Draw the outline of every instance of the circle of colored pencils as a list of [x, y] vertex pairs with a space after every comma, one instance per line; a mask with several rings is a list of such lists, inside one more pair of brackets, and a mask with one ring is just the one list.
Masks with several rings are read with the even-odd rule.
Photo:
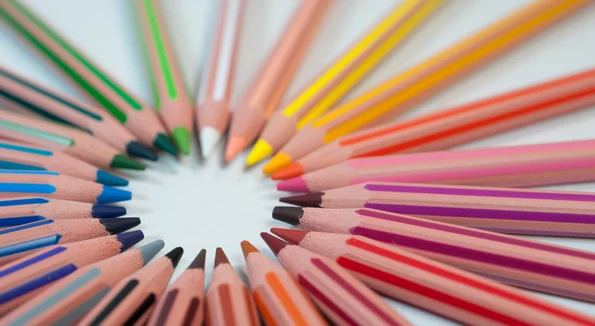
[[41, 146], [64, 152], [87, 162], [101, 168], [119, 168], [141, 170], [145, 169], [144, 165], [128, 157], [117, 152], [117, 150], [89, 134], [81, 130], [71, 128], [65, 125], [39, 119], [3, 110], [0, 109], [0, 137], [11, 139], [15, 141]]
[[132, 248], [122, 253], [82, 268], [49, 286], [46, 290], [3, 317], [3, 322], [7, 325], [70, 325], [76, 323], [122, 279], [137, 271], [147, 264], [164, 246], [164, 241], [157, 240], [138, 248]]
[[203, 158], [207, 158], [213, 151], [227, 128], [230, 115], [230, 105], [238, 44], [240, 32], [243, 24], [246, 2], [242, 0], [219, 0], [219, 16], [211, 52], [205, 64], [207, 68], [203, 72], [203, 79], [200, 85], [199, 93], [196, 104], [197, 125], [199, 129], [200, 145]]
[[358, 235], [394, 245], [408, 251], [512, 285], [557, 295], [569, 297], [591, 302], [595, 302], [595, 253], [490, 232], [403, 215], [367, 209], [357, 211], [339, 210], [326, 210], [310, 211], [299, 219], [300, 226], [315, 231]]
[[85, 316], [80, 322], [81, 325], [144, 325], [149, 317], [156, 301], [161, 294], [165, 289], [183, 253], [182, 247], [176, 247], [165, 255], [153, 261], [146, 266], [118, 282], [111, 291], [104, 296]]
[[282, 266], [297, 279], [299, 284], [303, 287], [324, 314], [332, 321], [339, 325], [410, 325], [410, 323], [391, 308], [375, 293], [335, 262], [327, 258], [306, 250], [296, 245], [289, 244], [263, 231], [261, 236], [276, 256]]
[[366, 129], [338, 139], [306, 155], [291, 165], [271, 175], [274, 179], [283, 179], [320, 169], [355, 158], [424, 151], [442, 150], [506, 131], [589, 107], [595, 103], [595, 68], [575, 74], [457, 107], [422, 116], [411, 120], [392, 123]]
[[299, 6], [286, 26], [285, 31], [278, 37], [277, 42], [269, 56], [262, 61], [260, 68], [247, 92], [241, 98], [232, 118], [225, 154], [225, 159], [228, 163], [253, 141], [255, 140], [267, 120], [277, 108], [302, 61], [328, 9], [333, 1], [329, 0], [302, 0]]
[[102, 260], [122, 252], [139, 242], [144, 238], [142, 231], [138, 230], [115, 235], [102, 237], [64, 245], [58, 245], [47, 248], [0, 267], [0, 277], [2, 281], [0, 285], [0, 317], [8, 312], [34, 297], [57, 281], [85, 266]]
[[216, 251], [214, 267], [206, 294], [206, 307], [205, 316], [207, 325], [246, 325], [255, 326], [260, 324], [257, 311], [253, 301], [252, 296], [246, 286], [238, 276], [229, 262], [224, 252], [221, 248], [217, 248]]
[[80, 202], [45, 198], [41, 197], [17, 197], [19, 198], [0, 199], [0, 228], [16, 226], [43, 220], [74, 219], [101, 218], [101, 219], [118, 217], [126, 214], [126, 210], [124, 207], [101, 204], [92, 204]]
[[267, 123], [246, 161], [247, 165], [252, 165], [268, 157], [275, 152], [291, 138], [300, 128], [323, 114], [331, 108], [345, 96], [360, 82], [364, 80], [383, 59], [390, 54], [392, 50], [402, 45], [442, 4], [443, 0], [408, 0], [397, 6], [381, 19], [377, 24], [316, 78], [314, 82], [307, 87], [282, 110], [276, 111]]
[[129, 200], [131, 199], [131, 192], [68, 176], [62, 175], [56, 172], [44, 171], [0, 170], [0, 197], [18, 197], [26, 195], [37, 195], [52, 198], [103, 204]]
[[140, 224], [140, 218], [133, 218], [102, 219], [50, 220], [45, 220], [0, 230], [0, 266], [8, 263], [48, 246], [70, 243], [120, 233], [130, 229]]
[[170, 325], [178, 325], [199, 326], [203, 324], [204, 314], [204, 292], [205, 274], [204, 270], [206, 255], [206, 250], [202, 249], [189, 266], [163, 294], [158, 301], [147, 325], [151, 326]]
[[546, 325], [595, 324], [595, 319], [581, 313], [550, 303], [488, 279], [383, 243], [360, 236], [273, 228], [271, 232], [292, 244], [327, 257], [349, 271], [364, 283], [381, 293], [468, 325], [486, 325], [492, 323], [515, 325]]
[[497, 22], [461, 41], [354, 100], [338, 107], [332, 111], [303, 127], [273, 158], [262, 170], [267, 174], [274, 173], [315, 150], [339, 138], [364, 127], [384, 121], [391, 116], [403, 113], [413, 108], [451, 85], [545, 29], [551, 26], [590, 3], [590, 1], [540, 0], [535, 1]]
[[250, 285], [257, 305], [266, 324], [270, 326], [279, 325], [327, 325], [327, 324], [303, 290], [295, 280], [292, 275], [276, 263], [256, 249], [252, 244], [247, 241], [242, 241], [241, 244], [246, 263]]
[[66, 175], [111, 186], [128, 186], [128, 180], [98, 168], [86, 162], [70, 156], [62, 152], [49, 150], [35, 146], [35, 147], [19, 143], [0, 140], [0, 169], [19, 170], [54, 171]]
[[77, 127], [90, 133], [121, 152], [125, 152], [132, 156], [157, 161], [157, 156], [143, 145], [117, 120], [103, 111], [73, 98], [69, 98], [57, 92], [38, 84], [0, 66], [0, 91], [6, 100], [0, 102], [9, 109], [31, 112], [56, 121]]
[[177, 150], [166, 135], [165, 131], [155, 112], [130, 93], [104, 72], [79, 50], [46, 23], [32, 11], [18, 1], [1, 1], [0, 6], [0, 14], [7, 23], [36, 49], [77, 86], [91, 97], [122, 123], [147, 146], [154, 146], [173, 155], [177, 155]]

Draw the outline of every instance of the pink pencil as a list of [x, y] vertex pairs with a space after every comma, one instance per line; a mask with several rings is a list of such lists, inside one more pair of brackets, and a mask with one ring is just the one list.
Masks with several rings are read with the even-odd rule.
[[256, 138], [267, 120], [277, 108], [292, 80], [295, 73], [301, 64], [302, 60], [310, 45], [332, 0], [301, 0], [301, 4], [286, 27], [285, 31], [279, 37], [277, 43], [268, 57], [262, 62], [261, 67], [247, 92], [243, 96], [233, 114], [225, 156], [226, 161], [230, 161], [236, 156]]
[[401, 316], [376, 294], [335, 262], [327, 258], [306, 250], [295, 245], [291, 245], [267, 233], [263, 232], [261, 236], [276, 256], [283, 267], [292, 274], [326, 316], [337, 325], [411, 325], [408, 321]]
[[197, 103], [197, 115], [202, 156], [206, 158], [215, 148], [226, 129], [229, 121], [230, 113], [229, 109], [236, 61], [236, 56], [239, 39], [239, 35], [242, 25], [246, 5], [244, 0], [219, 0], [219, 19], [217, 25], [216, 35], [208, 61], [208, 69], [203, 71], [204, 77], [200, 87]]
[[526, 187], [590, 181], [595, 181], [595, 139], [567, 142], [520, 146], [465, 150], [433, 152], [354, 159], [312, 172], [299, 177], [280, 182], [276, 187], [280, 190], [299, 192], [315, 192], [367, 182], [409, 182], [506, 187]]
[[138, 271], [118, 282], [111, 291], [98, 302], [81, 321], [79, 325], [144, 325], [149, 317], [156, 301], [165, 289], [183, 253], [182, 247], [176, 247], [164, 256], [157, 259]]
[[507, 324], [512, 325], [595, 325], [595, 319], [581, 313], [539, 299], [523, 292], [490, 280], [386, 244], [360, 236], [273, 228], [272, 232], [283, 239], [310, 251], [323, 255], [336, 262], [370, 287], [382, 293], [467, 325]]

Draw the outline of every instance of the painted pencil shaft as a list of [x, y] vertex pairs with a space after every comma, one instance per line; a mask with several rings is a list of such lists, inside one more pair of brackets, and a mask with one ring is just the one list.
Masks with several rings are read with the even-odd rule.
[[286, 27], [269, 56], [264, 60], [250, 87], [240, 100], [238, 106], [234, 111], [229, 133], [230, 134], [226, 149], [225, 157], [226, 161], [230, 161], [246, 147], [257, 137], [265, 123], [280, 103], [314, 37], [317, 32], [322, 20], [331, 4], [332, 0], [301, 0], [301, 3]]
[[595, 325], [595, 319], [581, 313], [544, 301], [515, 289], [476, 275], [409, 252], [396, 247], [360, 236], [281, 229], [272, 229], [273, 233], [290, 242], [310, 251], [323, 255], [334, 261], [372, 288], [382, 293], [467, 325], [497, 325], [501, 324], [518, 325]]
[[[450, 109], [444, 110], [412, 120], [392, 123], [377, 127], [369, 128], [341, 138], [305, 156], [292, 165], [292, 169], [297, 170], [294, 174], [310, 172], [354, 158], [426, 151], [442, 150], [482, 138], [579, 110], [592, 107], [595, 103], [595, 69], [579, 73], [500, 95]], [[280, 171], [272, 176], [282, 174]]]
[[340, 101], [380, 63], [396, 48], [404, 43], [436, 10], [442, 4], [443, 0], [408, 0], [397, 6], [384, 17], [369, 31], [326, 69], [307, 87], [286, 106], [281, 110], [275, 112], [267, 123], [259, 139], [247, 160], [247, 164], [251, 165], [271, 155], [284, 145], [300, 128], [323, 114]]
[[202, 156], [207, 157], [219, 142], [228, 125], [230, 114], [230, 104], [236, 60], [236, 55], [239, 42], [239, 36], [242, 25], [246, 4], [245, 0], [220, 0], [219, 5], [219, 18], [217, 25], [216, 36], [212, 44], [212, 50], [203, 70], [204, 77], [201, 84], [197, 101], [197, 122], [201, 146]]
[[301, 129], [279, 152], [267, 166], [267, 171], [275, 172], [328, 143], [364, 127], [380, 123], [413, 108], [468, 75], [520, 44], [592, 2], [587, 0], [582, 1], [548, 0], [536, 0], [530, 4], [467, 38], [352, 101], [340, 106]]
[[4, 67], [0, 67], [0, 94], [5, 97], [3, 104], [12, 109], [23, 109], [56, 121], [78, 127], [90, 133], [121, 152], [125, 152], [130, 155], [156, 161], [157, 156], [138, 142], [136, 138], [117, 120], [105, 112], [75, 99], [67, 97], [24, 77]]
[[163, 12], [158, 2], [153, 0], [135, 0], [134, 2], [144, 48], [149, 64], [149, 70], [155, 101], [154, 106], [163, 120], [180, 152], [185, 155], [189, 155], [193, 124], [193, 110], [190, 98], [186, 92], [182, 75], [175, 57], [173, 45], [169, 37], [163, 16]]
[[35, 171], [0, 170], [0, 198], [9, 198], [20, 197], [30, 195], [37, 195], [52, 198], [102, 204], [130, 200], [132, 195], [129, 191], [102, 185], [96, 183], [59, 174], [55, 172]]
[[3, 19], [36, 50], [41, 54], [77, 86], [122, 123], [147, 146], [154, 146], [169, 153], [177, 154], [175, 147], [168, 138], [162, 125], [154, 111], [118, 83], [78, 49], [32, 11], [19, 1], [14, 0], [0, 2], [0, 14]]
[[156, 240], [137, 249], [133, 249], [82, 268], [49, 286], [46, 290], [3, 317], [3, 322], [7, 325], [69, 325], [74, 324], [79, 320], [122, 279], [142, 268], [164, 245], [163, 240]]

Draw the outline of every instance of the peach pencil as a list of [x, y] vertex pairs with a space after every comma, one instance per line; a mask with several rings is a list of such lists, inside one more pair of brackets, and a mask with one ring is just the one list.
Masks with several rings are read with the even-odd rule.
[[88, 313], [80, 322], [81, 325], [144, 325], [149, 317], [155, 303], [161, 294], [165, 289], [183, 253], [182, 247], [176, 247], [165, 255], [155, 260], [143, 268], [118, 282]]
[[306, 294], [295, 280], [292, 275], [275, 262], [256, 249], [252, 244], [247, 241], [242, 241], [241, 246], [246, 262], [251, 289], [257, 305], [266, 324], [270, 326], [279, 325], [327, 325], [326, 321], [324, 320]]
[[80, 202], [52, 199], [41, 197], [16, 197], [18, 198], [0, 199], [0, 228], [16, 226], [29, 223], [45, 220], [72, 219], [104, 218], [112, 218], [122, 216], [126, 214], [126, 210], [124, 207], [102, 204], [92, 204]]
[[36, 146], [31, 146], [15, 142], [0, 140], [0, 169], [19, 170], [53, 171], [81, 179], [99, 183], [110, 186], [128, 186], [128, 180], [98, 168], [86, 162], [70, 156], [62, 152], [50, 150]]
[[239, 42], [239, 37], [243, 22], [246, 2], [242, 0], [219, 0], [219, 16], [210, 55], [206, 63], [208, 67], [203, 71], [204, 77], [200, 85], [199, 94], [196, 105], [197, 115], [197, 124], [199, 128], [199, 135], [202, 155], [205, 159], [215, 148], [227, 128], [230, 116], [230, 105], [236, 61], [236, 55]]
[[20, 114], [0, 109], [0, 137], [11, 140], [26, 143], [64, 152], [100, 168], [108, 169], [113, 168], [120, 168], [140, 170], [144, 170], [145, 166], [138, 162], [126, 156], [119, 153], [116, 149], [85, 132], [81, 130], [69, 127], [65, 125]]
[[63, 95], [22, 76], [0, 65], [0, 92], [4, 97], [3, 105], [10, 109], [25, 110], [59, 122], [72, 125], [84, 130], [112, 146], [120, 152], [126, 153], [132, 156], [157, 161], [157, 156], [143, 145], [117, 120], [102, 110], [78, 100]]
[[242, 325], [253, 326], [260, 325], [257, 311], [251, 295], [248, 289], [239, 277], [229, 262], [225, 254], [221, 248], [217, 248], [216, 251], [214, 268], [212, 274], [209, 285], [206, 292], [206, 298], [205, 317], [207, 326]]
[[281, 182], [276, 186], [280, 190], [299, 192], [315, 192], [367, 182], [409, 182], [506, 187], [526, 187], [591, 181], [595, 179], [595, 139], [568, 142], [518, 146], [404, 154], [354, 159]]
[[311, 194], [299, 197], [300, 203], [293, 197], [282, 201], [307, 206], [329, 208], [368, 208], [409, 215], [444, 222], [489, 230], [494, 232], [562, 236], [585, 237], [590, 238], [595, 237], [595, 194], [575, 192], [525, 190], [506, 188], [496, 188], [423, 184], [387, 183], [367, 183], [358, 185], [330, 190], [323, 193]]
[[153, 146], [174, 155], [178, 155], [176, 149], [167, 136], [164, 128], [155, 112], [121, 85], [111, 76], [110, 76], [66, 38], [20, 1], [0, 1], [0, 16], [20, 36], [59, 71], [63, 73], [77, 87], [100, 105], [125, 126], [146, 146]]
[[140, 218], [119, 218], [117, 219], [80, 219], [70, 220], [66, 219], [58, 220], [45, 220], [3, 229], [0, 230], [0, 266], [13, 261], [49, 246], [69, 243], [121, 233], [140, 224]]
[[298, 221], [300, 226], [313, 231], [358, 235], [387, 243], [434, 260], [482, 275], [507, 284], [553, 294], [591, 302], [595, 302], [595, 253], [511, 236], [404, 215], [369, 209], [361, 209], [356, 211], [343, 209], [318, 209], [302, 216]]
[[411, 325], [408, 321], [401, 316], [375, 293], [335, 262], [327, 258], [306, 250], [296, 245], [289, 244], [263, 231], [261, 236], [276, 256], [283, 267], [295, 277], [323, 313], [333, 322], [338, 325]]
[[53, 284], [37, 296], [14, 310], [3, 318], [3, 322], [7, 325], [71, 325], [77, 322], [122, 279], [139, 270], [164, 247], [163, 240], [157, 240], [138, 248], [133, 248], [122, 253], [82, 268]]
[[288, 174], [296, 175], [310, 172], [352, 159], [401, 153], [442, 150], [541, 121], [595, 106], [595, 68], [521, 89], [491, 97], [457, 107], [444, 110], [407, 121], [400, 121], [366, 129], [338, 139], [305, 156], [285, 169], [273, 174], [273, 178]]
[[248, 90], [242, 97], [233, 113], [225, 155], [225, 159], [229, 162], [253, 141], [257, 137], [267, 120], [277, 108], [301, 63], [303, 58], [320, 26], [321, 22], [332, 2], [331, 0], [301, 0], [299, 6], [291, 19], [287, 24], [285, 30], [279, 37], [276, 44], [268, 57], [264, 59]]
[[206, 250], [202, 249], [189, 266], [163, 294], [158, 301], [148, 323], [149, 326], [174, 325], [202, 326], [204, 318], [204, 292], [205, 274], [204, 270], [206, 255]]
[[128, 191], [103, 185], [96, 183], [59, 174], [55, 172], [44, 171], [0, 170], [0, 198], [8, 198], [19, 197], [27, 195], [38, 195], [51, 198], [79, 201], [91, 203], [103, 204], [129, 200], [131, 199], [131, 193]]
[[520, 325], [595, 325], [595, 319], [583, 314], [546, 301], [488, 279], [412, 253], [390, 245], [360, 236], [273, 228], [271, 232], [292, 244], [327, 257], [349, 271], [367, 285], [379, 292], [405, 302], [467, 325], [482, 325], [497, 324]]
[[506, 53], [524, 42], [593, 2], [588, 0], [567, 1], [563, 0], [534, 0], [529, 4], [455, 44], [432, 57], [409, 69], [361, 96], [336, 108], [305, 126], [282, 148], [264, 168], [264, 172], [268, 174], [275, 172], [321, 147], [341, 137], [365, 127], [380, 123], [414, 108], [428, 99]]
[[139, 230], [62, 245], [58, 245], [47, 248], [0, 267], [0, 317], [20, 305], [35, 297], [55, 282], [86, 266], [116, 255], [136, 244], [144, 238], [142, 231]]

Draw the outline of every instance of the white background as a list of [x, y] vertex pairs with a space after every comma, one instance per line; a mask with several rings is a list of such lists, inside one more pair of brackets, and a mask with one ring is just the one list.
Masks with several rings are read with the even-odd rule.
[[[161, 238], [166, 241], [166, 250], [181, 245], [187, 251], [175, 275], [183, 270], [201, 248], [208, 249], [208, 271], [210, 271], [215, 247], [222, 246], [239, 273], [245, 271], [239, 241], [246, 239], [268, 253], [258, 233], [283, 224], [271, 220], [270, 213], [280, 195], [272, 182], [261, 175], [260, 166], [246, 171], [243, 166], [244, 154], [229, 165], [222, 164], [222, 149], [207, 162], [199, 161], [196, 148], [191, 156], [178, 161], [165, 155], [145, 172], [132, 175], [131, 189], [134, 193], [133, 200], [126, 204], [131, 216], [141, 216], [147, 240]], [[463, 81], [458, 83], [412, 112], [407, 117], [435, 111], [538, 82], [595, 67], [595, 5], [592, 5]], [[118, 0], [37, 0], [25, 2], [71, 40], [90, 57], [142, 99], [151, 104], [150, 89], [133, 22], [130, 2]], [[529, 2], [519, 0], [451, 0], [403, 47], [398, 50], [348, 97], [356, 96], [445, 47]], [[399, 1], [393, 0], [337, 0], [285, 99], [293, 95]], [[236, 101], [247, 88], [253, 75], [295, 7], [297, 0], [248, 0], [247, 15], [242, 33], [234, 95]], [[215, 13], [216, 0], [168, 0], [166, 10], [167, 21], [188, 86], [195, 96], [200, 76], [200, 66]], [[595, 107], [580, 112], [472, 143], [465, 147], [500, 146], [595, 138]], [[84, 98], [15, 37], [3, 24], [0, 28], [0, 63], [73, 96]], [[390, 302], [416, 325], [439, 325], [451, 322], [400, 303]], [[595, 240], [541, 238], [546, 241], [595, 251]], [[539, 294], [557, 302], [595, 315], [595, 305]], [[549, 187], [555, 189], [595, 191], [595, 183]]]

